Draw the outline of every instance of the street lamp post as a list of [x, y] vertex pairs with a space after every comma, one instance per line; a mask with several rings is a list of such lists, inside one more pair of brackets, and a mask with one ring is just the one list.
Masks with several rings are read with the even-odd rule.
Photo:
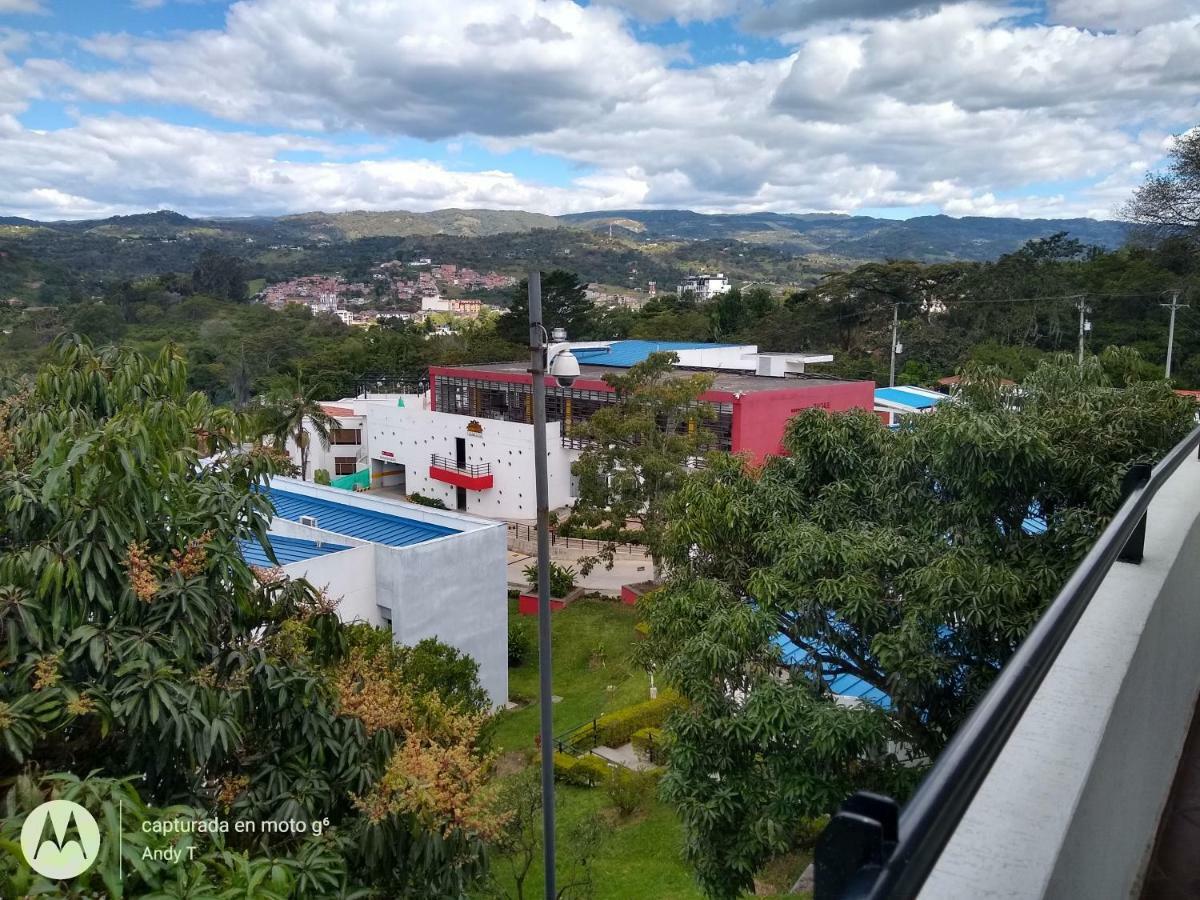
[[540, 739], [543, 810], [545, 893], [546, 900], [555, 899], [555, 823], [552, 704], [552, 668], [550, 606], [549, 505], [547, 468], [545, 375], [549, 364], [550, 373], [568, 389], [579, 374], [578, 363], [565, 342], [565, 335], [555, 330], [555, 345], [547, 348], [547, 335], [542, 322], [540, 271], [531, 271], [528, 278], [528, 298], [532, 387], [533, 398], [532, 409], [534, 440], [538, 573], [538, 618]]

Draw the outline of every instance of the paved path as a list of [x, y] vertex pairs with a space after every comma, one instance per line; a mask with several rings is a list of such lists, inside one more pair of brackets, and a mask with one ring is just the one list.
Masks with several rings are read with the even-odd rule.
[[[606, 596], [619, 597], [621, 585], [649, 580], [652, 575], [652, 565], [648, 560], [636, 559], [631, 560], [618, 557], [612, 569], [606, 569], [602, 564], [595, 567], [586, 578], [577, 578], [577, 583], [590, 592], [600, 593]], [[525, 567], [536, 563], [535, 557], [511, 550], [508, 553], [507, 580], [510, 585], [527, 585], [524, 572]], [[572, 563], [558, 560], [559, 565]], [[581, 552], [580, 556], [588, 555]]]

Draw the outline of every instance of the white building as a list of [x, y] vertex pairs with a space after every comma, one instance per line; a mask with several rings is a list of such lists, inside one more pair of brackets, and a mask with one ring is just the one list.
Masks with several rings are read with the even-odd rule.
[[[418, 495], [439, 501], [448, 508], [497, 519], [532, 521], [536, 516], [530, 376], [525, 363], [500, 363], [480, 366], [433, 367], [430, 371], [432, 390], [422, 394], [365, 394], [323, 405], [342, 425], [328, 451], [311, 438], [309, 479], [318, 468], [329, 471], [335, 486], [400, 497]], [[583, 450], [578, 428], [597, 410], [615, 400], [603, 378], [604, 373], [627, 369], [659, 351], [675, 352], [681, 369], [710, 371], [714, 376], [713, 388], [701, 398], [713, 413], [693, 425], [708, 432], [710, 448], [748, 454], [755, 462], [780, 451], [786, 422], [801, 409], [812, 406], [828, 409], [872, 408], [873, 384], [815, 376], [805, 370], [808, 365], [832, 360], [828, 354], [762, 354], [756, 346], [631, 340], [571, 344], [582, 374], [569, 390], [549, 379], [546, 434], [550, 508], [568, 507], [579, 493], [570, 468]], [[298, 454], [290, 442], [288, 448], [298, 462]]]
[[[430, 636], [458, 649], [479, 663], [479, 679], [495, 707], [508, 700], [507, 635], [506, 527], [502, 523], [292, 479], [272, 478], [268, 491], [276, 513], [269, 526], [271, 547], [279, 564], [291, 577], [303, 577], [341, 601], [337, 612], [344, 621], [362, 621], [378, 627], [390, 627], [396, 642], [410, 646]], [[255, 539], [242, 542], [242, 554], [251, 565], [275, 565]]]
[[703, 273], [686, 276], [683, 282], [677, 286], [677, 292], [680, 296], [690, 292], [699, 303], [710, 300], [721, 294], [728, 292], [731, 288], [731, 284], [723, 273], [708, 274]]

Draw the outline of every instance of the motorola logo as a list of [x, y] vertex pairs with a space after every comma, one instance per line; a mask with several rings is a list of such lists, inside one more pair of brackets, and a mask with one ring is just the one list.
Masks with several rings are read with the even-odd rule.
[[53, 880], [74, 878], [87, 870], [95, 861], [99, 853], [100, 831], [95, 819], [82, 805], [66, 800], [52, 800], [38, 806], [26, 819], [21, 832], [20, 845], [28, 865], [38, 874]]

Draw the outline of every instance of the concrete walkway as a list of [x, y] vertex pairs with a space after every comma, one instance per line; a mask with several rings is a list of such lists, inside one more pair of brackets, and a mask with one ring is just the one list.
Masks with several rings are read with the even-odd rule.
[[[619, 598], [621, 585], [646, 581], [652, 577], [653, 569], [649, 559], [628, 559], [617, 557], [612, 569], [606, 569], [602, 564], [595, 567], [587, 577], [577, 578], [577, 584], [588, 591]], [[509, 585], [525, 589], [528, 584], [523, 571], [527, 566], [536, 564], [536, 557], [514, 550], [508, 550], [507, 580]], [[561, 565], [574, 565], [578, 571], [577, 562], [567, 559], [554, 559]], [[585, 552], [578, 556], [587, 556]]]
[[615, 764], [634, 771], [640, 771], [653, 768], [653, 765], [639, 758], [631, 743], [627, 743], [619, 747], [602, 746], [594, 748], [591, 752], [611, 764]]

